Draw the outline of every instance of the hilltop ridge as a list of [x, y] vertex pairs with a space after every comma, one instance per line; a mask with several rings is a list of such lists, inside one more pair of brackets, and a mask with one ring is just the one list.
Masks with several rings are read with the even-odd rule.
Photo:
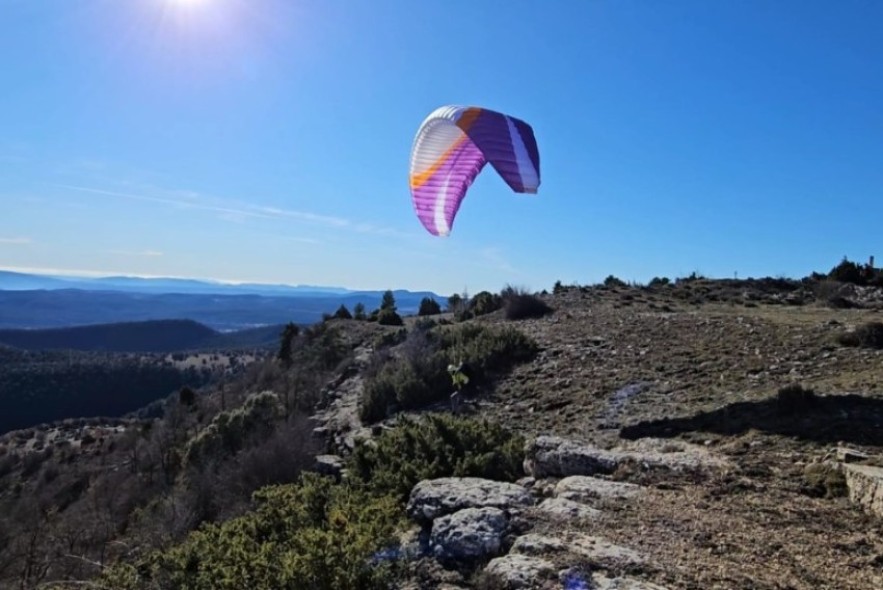
[[[271, 526], [278, 494], [309, 493], [311, 483], [267, 489], [261, 497], [270, 504], [252, 504], [251, 492], [268, 484], [297, 482], [299, 473], [314, 470], [351, 478], [377, 473], [370, 486], [405, 485], [397, 479], [426, 468], [428, 462], [406, 463], [428, 443], [441, 471], [451, 455], [488, 442], [477, 433], [492, 433], [497, 444], [510, 445], [498, 430], [468, 426], [470, 419], [487, 420], [520, 437], [528, 451], [559, 440], [615, 458], [614, 469], [594, 476], [641, 492], [632, 499], [582, 500], [589, 505], [567, 505], [590, 484], [533, 469], [531, 478], [499, 470], [501, 476], [549, 509], [574, 511], [589, 519], [585, 529], [545, 516], [511, 520], [510, 539], [496, 549], [504, 560], [483, 572], [484, 562], [446, 561], [420, 551], [402, 562], [402, 575], [421, 588], [486, 588], [514, 573], [504, 568], [534, 564], [537, 581], [563, 566], [561, 544], [570, 545], [569, 566], [582, 566], [636, 588], [776, 588], [877, 590], [883, 547], [874, 516], [849, 499], [830, 458], [841, 452], [873, 459], [883, 455], [883, 346], [868, 329], [883, 318], [883, 288], [829, 280], [711, 280], [698, 277], [631, 286], [613, 277], [600, 286], [555, 285], [550, 293], [479, 293], [444, 314], [405, 318], [403, 327], [333, 317], [292, 334], [290, 354], [258, 361], [237, 378], [200, 391], [195, 397], [176, 394], [164, 401], [161, 418], [130, 417], [111, 426], [67, 424], [65, 461], [82, 466], [106, 462], [126, 469], [90, 474], [86, 488], [42, 446], [35, 451], [39, 433], [11, 433], [0, 440], [4, 449], [0, 499], [22, 516], [25, 494], [68, 498], [60, 521], [44, 522], [46, 555], [54, 555], [52, 531], [79, 518], [109, 484], [122, 491], [141, 481], [139, 490], [116, 494], [106, 517], [126, 525], [126, 533], [77, 545], [88, 556], [115, 539], [157, 554], [162, 573], [184, 584], [204, 579], [177, 564], [190, 559], [209, 569], [218, 564], [214, 546], [253, 547], [241, 534], [255, 526]], [[448, 360], [462, 358], [471, 378], [462, 395], [462, 425], [440, 422], [438, 439], [420, 440], [433, 431], [424, 426], [400, 435], [404, 417], [450, 415]], [[711, 469], [679, 471], [674, 458], [696, 447]], [[91, 580], [99, 572], [84, 565], [56, 563], [53, 573]], [[519, 465], [526, 451], [507, 445], [492, 465]], [[114, 545], [105, 560], [141, 564], [133, 571], [146, 572], [145, 563]], [[444, 516], [445, 525], [478, 513], [496, 522], [496, 507]], [[207, 545], [187, 532], [201, 522], [215, 522], [203, 533], [216, 540]], [[139, 574], [120, 587], [146, 588], [150, 581]], [[461, 436], [470, 441], [462, 451], [446, 448]], [[342, 548], [338, 560], [355, 560], [361, 553]], [[300, 541], [294, 528], [275, 547]], [[125, 507], [133, 504], [149, 511], [135, 519]], [[363, 520], [340, 504], [353, 528]], [[250, 576], [263, 571], [248, 557]], [[477, 456], [459, 465], [484, 466]], [[11, 494], [15, 480], [21, 481], [20, 496]], [[182, 510], [191, 515], [186, 522], [174, 518]], [[3, 529], [23, 526], [17, 519]]]

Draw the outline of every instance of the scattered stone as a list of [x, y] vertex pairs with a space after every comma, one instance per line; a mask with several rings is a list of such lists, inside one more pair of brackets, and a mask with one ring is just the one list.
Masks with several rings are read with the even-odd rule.
[[869, 465], [847, 464], [843, 466], [850, 501], [860, 505], [866, 510], [879, 516], [883, 516], [883, 468]]
[[529, 491], [523, 487], [515, 484], [472, 477], [464, 478], [443, 478], [421, 481], [412, 490], [407, 507], [408, 514], [417, 521], [426, 524], [441, 516], [454, 513], [465, 508], [494, 507], [507, 510], [511, 510], [532, 505], [534, 501]]
[[616, 482], [588, 476], [569, 476], [559, 481], [555, 489], [555, 497], [582, 503], [587, 503], [593, 500], [621, 500], [631, 498], [639, 494], [642, 488], [638, 485], [624, 482]]
[[430, 547], [436, 557], [443, 560], [475, 560], [499, 555], [502, 548], [502, 538], [508, 527], [509, 522], [507, 516], [501, 509], [493, 507], [467, 508], [451, 514], [437, 518], [433, 523], [430, 539]]
[[601, 513], [601, 511], [581, 503], [571, 500], [563, 498], [549, 498], [542, 501], [536, 509], [540, 511], [557, 518], [568, 520], [590, 520], [598, 517]]
[[616, 545], [600, 537], [585, 535], [577, 535], [567, 541], [567, 547], [570, 552], [581, 556], [588, 560], [593, 566], [608, 569], [621, 565], [639, 565], [645, 562], [644, 557], [637, 552], [629, 548]]
[[625, 565], [640, 565], [646, 560], [637, 552], [631, 549], [614, 544], [600, 537], [587, 535], [579, 533], [566, 533], [559, 537], [530, 533], [517, 538], [509, 553], [513, 554], [544, 555], [567, 552], [587, 561], [594, 567], [609, 569], [613, 567]]
[[490, 576], [508, 589], [538, 588], [545, 581], [551, 581], [555, 579], [556, 573], [552, 564], [544, 559], [528, 555], [510, 553], [505, 556], [496, 558], [490, 561], [484, 571], [486, 575]]
[[593, 585], [589, 587], [593, 590], [667, 590], [663, 587], [652, 583], [631, 578], [611, 578], [597, 573], [592, 576]]

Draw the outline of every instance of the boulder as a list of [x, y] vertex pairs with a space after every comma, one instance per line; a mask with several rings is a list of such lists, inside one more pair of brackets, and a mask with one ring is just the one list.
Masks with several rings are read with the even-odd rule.
[[530, 533], [518, 537], [510, 550], [510, 554], [519, 554], [535, 556], [564, 551], [566, 548], [564, 541], [557, 538], [540, 534]]
[[548, 561], [539, 557], [520, 554], [508, 554], [508, 555], [491, 560], [483, 571], [506, 589], [532, 589], [540, 587], [542, 581], [551, 581], [555, 579], [556, 573], [552, 564]]
[[424, 524], [428, 524], [437, 518], [467, 508], [493, 507], [509, 511], [532, 505], [534, 501], [530, 492], [523, 487], [515, 484], [472, 477], [460, 478], [451, 477], [420, 481], [412, 490], [407, 506], [407, 513], [414, 519]]
[[632, 549], [614, 544], [600, 537], [579, 534], [568, 540], [567, 545], [569, 551], [584, 558], [595, 567], [609, 569], [625, 565], [634, 566], [643, 564], [645, 560], [643, 556]]
[[582, 533], [565, 533], [560, 536], [554, 536], [530, 533], [519, 537], [514, 541], [510, 554], [548, 555], [558, 553], [570, 553], [596, 568], [608, 569], [625, 565], [633, 566], [642, 564], [645, 560], [639, 553], [631, 549], [614, 544], [600, 537], [587, 535]]
[[641, 486], [632, 483], [611, 481], [588, 476], [568, 476], [558, 482], [555, 488], [555, 497], [582, 503], [588, 503], [594, 500], [621, 500], [634, 497], [642, 490]]
[[850, 500], [859, 505], [869, 512], [883, 517], [883, 468], [869, 465], [855, 464], [843, 464], [843, 470]]
[[525, 472], [536, 478], [550, 477], [563, 477], [576, 474], [587, 475], [598, 473], [610, 473], [616, 469], [618, 455], [615, 453], [555, 436], [540, 436], [527, 445], [524, 466]]
[[430, 547], [434, 555], [441, 560], [473, 561], [499, 555], [502, 549], [502, 539], [508, 528], [509, 522], [507, 516], [501, 509], [493, 507], [467, 508], [434, 520], [430, 536]]
[[537, 506], [537, 510], [553, 517], [565, 520], [588, 520], [596, 518], [601, 514], [601, 511], [581, 503], [563, 498], [549, 498], [544, 500]]

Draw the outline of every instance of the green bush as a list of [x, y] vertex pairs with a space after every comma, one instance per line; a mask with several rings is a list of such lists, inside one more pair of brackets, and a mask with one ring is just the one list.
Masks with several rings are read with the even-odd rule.
[[401, 418], [394, 428], [387, 430], [370, 442], [359, 442], [350, 459], [352, 473], [375, 493], [393, 495], [404, 501], [416, 483], [422, 480], [448, 476], [461, 477], [473, 476], [502, 481], [514, 481], [523, 475], [524, 439], [493, 422], [444, 414], [429, 414], [418, 419]]
[[383, 419], [394, 409], [415, 409], [441, 400], [451, 393], [453, 385], [447, 370], [449, 364], [466, 363], [470, 382], [480, 384], [493, 378], [495, 373], [507, 370], [514, 364], [528, 360], [538, 351], [536, 343], [520, 332], [511, 328], [495, 329], [479, 325], [465, 324], [455, 328], [439, 327], [434, 329], [412, 330], [396, 356], [390, 358], [366, 379], [360, 406], [360, 414], [363, 421], [372, 422]]
[[247, 445], [248, 441], [254, 437], [267, 433], [273, 429], [276, 421], [285, 414], [278, 396], [274, 392], [267, 391], [250, 395], [242, 406], [234, 410], [223, 412], [214, 417], [211, 423], [190, 440], [187, 444], [184, 457], [185, 465], [201, 465], [236, 453]]
[[502, 295], [502, 303], [505, 317], [510, 320], [516, 320], [542, 317], [549, 314], [553, 311], [542, 299], [524, 290], [518, 290], [510, 287], [505, 290]]
[[829, 277], [837, 281], [845, 283], [850, 283], [858, 285], [863, 285], [867, 282], [865, 274], [862, 267], [856, 263], [851, 261], [844, 257], [840, 264], [833, 268], [829, 273]]
[[365, 306], [361, 301], [355, 304], [353, 311], [353, 315], [354, 319], [362, 321], [366, 319]]
[[448, 352], [448, 362], [456, 363], [465, 360], [470, 370], [470, 378], [479, 382], [491, 379], [492, 373], [506, 370], [518, 363], [530, 360], [538, 350], [537, 343], [521, 332], [513, 328], [492, 328], [475, 324], [467, 324], [455, 329], [442, 332], [442, 348]]
[[394, 346], [403, 343], [407, 336], [407, 330], [403, 328], [399, 329], [400, 330], [386, 331], [380, 334], [373, 340], [373, 347], [376, 349], [384, 348]]
[[838, 341], [845, 346], [883, 349], [883, 322], [870, 322], [860, 326], [853, 331], [842, 334], [838, 337]]
[[333, 317], [339, 319], [352, 319], [353, 317], [347, 307], [342, 303], [339, 308], [334, 313]]
[[611, 274], [606, 277], [604, 281], [604, 285], [609, 288], [624, 287], [628, 286], [626, 282]]
[[320, 322], [306, 329], [305, 333], [306, 341], [306, 360], [317, 365], [317, 368], [328, 370], [335, 368], [348, 354], [347, 347], [343, 341], [339, 327]]
[[493, 294], [487, 291], [482, 291], [473, 296], [469, 303], [469, 311], [472, 318], [491, 313], [501, 308], [503, 303], [502, 299], [499, 295]]
[[256, 510], [238, 518], [219, 524], [211, 524], [191, 533], [182, 544], [147, 555], [134, 563], [116, 565], [105, 570], [98, 585], [102, 588], [124, 590], [171, 588], [186, 590], [274, 590], [282, 588], [308, 588], [312, 590], [385, 590], [391, 586], [397, 574], [397, 564], [392, 561], [377, 562], [374, 558], [380, 551], [397, 544], [396, 534], [404, 522], [402, 508], [392, 497], [371, 495], [353, 486], [335, 484], [331, 478], [305, 473], [297, 484], [266, 487], [255, 493]]
[[421, 300], [418, 312], [418, 316], [437, 315], [441, 313], [441, 308], [439, 304], [432, 297], [426, 297]]
[[396, 326], [401, 326], [404, 322], [398, 313], [393, 309], [381, 309], [377, 315], [377, 323], [381, 325]]

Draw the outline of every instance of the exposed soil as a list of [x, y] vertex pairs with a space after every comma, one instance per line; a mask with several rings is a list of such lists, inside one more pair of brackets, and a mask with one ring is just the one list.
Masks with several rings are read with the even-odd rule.
[[[652, 490], [638, 501], [609, 506], [590, 527], [590, 532], [646, 554], [652, 564], [633, 574], [671, 588], [844, 589], [883, 589], [883, 520], [866, 514], [843, 497], [825, 498], [809, 487], [803, 472], [806, 464], [822, 461], [839, 444], [880, 456], [883, 451], [883, 350], [843, 347], [836, 340], [843, 332], [883, 316], [875, 309], [834, 309], [818, 305], [690, 303], [660, 293], [624, 288], [567, 291], [548, 299], [556, 313], [541, 319], [520, 321], [516, 324], [540, 343], [542, 349], [535, 361], [518, 367], [491, 392], [482, 392], [475, 400], [481, 412], [529, 435], [554, 434], [606, 446], [644, 437], [675, 438], [701, 445], [728, 458], [734, 467], [727, 472], [706, 478], [680, 478], [636, 472], [619, 474], [622, 478], [649, 486]], [[778, 389], [797, 382], [817, 395], [778, 396]], [[498, 314], [477, 321], [505, 322]]]

